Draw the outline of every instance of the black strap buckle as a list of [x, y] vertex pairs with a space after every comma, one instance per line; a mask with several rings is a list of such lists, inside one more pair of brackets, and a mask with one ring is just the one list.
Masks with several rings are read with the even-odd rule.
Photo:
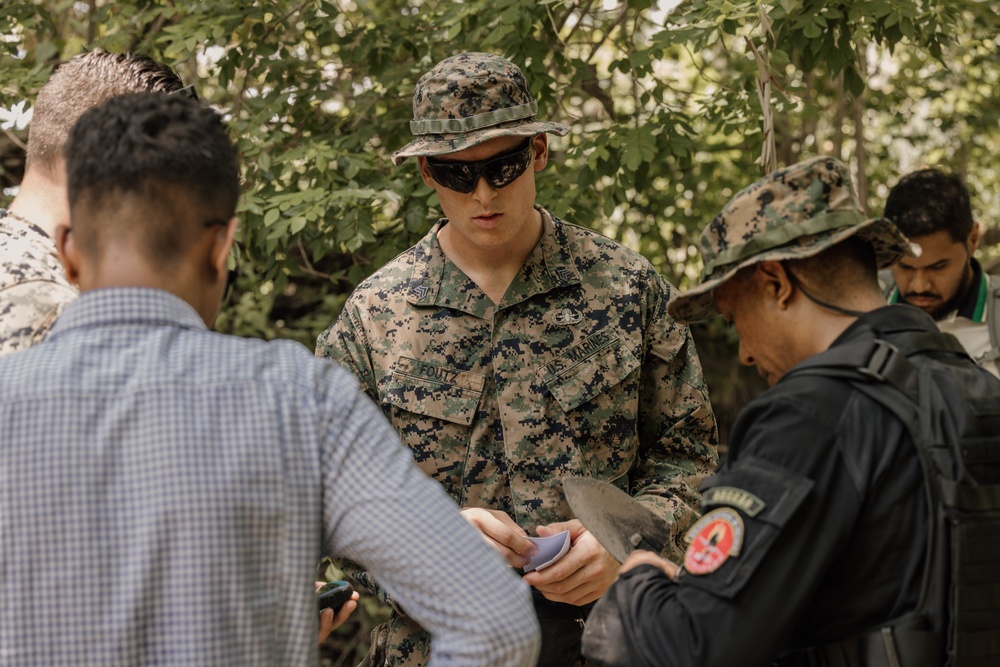
[[896, 346], [889, 342], [882, 339], [876, 339], [874, 342], [874, 348], [866, 365], [857, 367], [858, 372], [879, 382], [884, 382], [888, 380], [892, 368], [899, 357], [900, 351]]

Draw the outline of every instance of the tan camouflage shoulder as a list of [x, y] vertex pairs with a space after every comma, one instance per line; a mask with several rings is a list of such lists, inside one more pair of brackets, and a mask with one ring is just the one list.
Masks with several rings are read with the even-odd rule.
[[0, 355], [27, 348], [43, 339], [62, 309], [78, 296], [78, 291], [66, 279], [51, 239], [37, 228], [7, 216], [0, 218]]
[[[413, 258], [421, 247], [431, 243], [430, 237], [436, 233], [437, 225], [420, 243], [397, 256], [359, 284], [348, 298], [338, 319], [317, 338], [315, 356], [331, 359], [351, 371], [358, 379], [363, 390], [378, 403], [376, 368], [371, 365], [367, 351], [370, 346], [367, 338], [365, 321], [372, 317], [380, 318], [404, 308], [406, 303], [405, 286], [413, 269]], [[386, 345], [392, 341], [382, 341]], [[381, 300], [381, 307], [376, 303]]]

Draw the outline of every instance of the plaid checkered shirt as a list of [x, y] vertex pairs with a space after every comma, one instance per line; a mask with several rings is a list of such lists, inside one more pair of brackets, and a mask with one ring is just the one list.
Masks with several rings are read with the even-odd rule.
[[434, 634], [432, 665], [534, 665], [538, 629], [525, 586], [462, 518], [446, 494], [415, 467], [393, 431], [350, 374], [293, 342], [244, 339], [209, 332], [191, 306], [165, 291], [136, 288], [91, 290], [66, 308], [44, 343], [0, 359], [0, 665], [129, 665], [316, 665], [317, 612], [312, 581], [320, 557], [330, 553], [369, 565], [399, 604]]

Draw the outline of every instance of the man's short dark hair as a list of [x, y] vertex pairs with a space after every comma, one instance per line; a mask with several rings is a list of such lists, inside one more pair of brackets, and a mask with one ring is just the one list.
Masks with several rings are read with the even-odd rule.
[[786, 260], [787, 265], [791, 266], [797, 276], [806, 280], [815, 296], [831, 303], [839, 303], [844, 295], [860, 289], [865, 289], [878, 294], [880, 290], [877, 275], [878, 267], [875, 250], [870, 242], [855, 235], [827, 248], [815, 256], [796, 260]]
[[961, 177], [934, 168], [930, 168], [910, 173], [902, 178], [891, 190], [886, 202], [884, 216], [894, 222], [904, 234], [912, 239], [941, 231], [947, 231], [954, 242], [964, 243], [973, 228], [973, 221], [969, 193]]
[[[182, 96], [159, 93], [138, 93], [114, 97], [84, 113], [71, 132], [66, 148], [69, 202], [78, 243], [85, 252], [96, 254], [103, 245], [103, 236], [138, 234], [150, 258], [168, 262], [186, 250], [185, 241], [195, 231], [182, 229], [178, 225], [195, 216], [195, 224], [223, 223], [234, 215], [240, 189], [237, 153], [219, 114], [201, 102]], [[77, 206], [88, 212], [87, 218], [102, 217], [101, 224], [78, 230]], [[134, 207], [122, 215], [125, 206]]]
[[29, 168], [36, 164], [51, 169], [62, 154], [63, 147], [74, 124], [85, 111], [116, 95], [141, 92], [184, 92], [193, 96], [172, 69], [145, 56], [127, 53], [109, 53], [98, 48], [75, 57], [59, 66], [38, 94], [30, 125], [26, 164]]

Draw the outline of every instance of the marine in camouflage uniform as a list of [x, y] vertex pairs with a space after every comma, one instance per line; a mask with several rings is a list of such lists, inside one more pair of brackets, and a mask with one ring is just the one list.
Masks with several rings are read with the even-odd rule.
[[96, 48], [77, 55], [60, 65], [39, 92], [34, 104], [23, 178], [9, 211], [0, 210], [0, 355], [27, 348], [43, 339], [64, 307], [78, 296], [78, 290], [66, 278], [53, 240], [60, 226], [70, 226], [70, 217], [63, 150], [73, 126], [84, 112], [114, 96], [139, 92], [166, 92], [196, 97], [170, 68], [142, 55], [127, 53], [112, 53]]
[[[418, 243], [357, 287], [336, 323], [319, 337], [316, 354], [331, 358], [353, 371], [396, 428], [420, 467], [443, 486], [460, 506], [502, 510], [530, 535], [539, 526], [573, 519], [560, 484], [564, 476], [588, 476], [611, 481], [672, 522], [677, 540], [668, 556], [684, 552], [680, 539], [695, 517], [698, 483], [716, 464], [717, 429], [689, 329], [670, 320], [665, 307], [674, 289], [638, 254], [597, 233], [563, 221], [536, 205], [540, 238], [497, 303], [449, 258], [440, 235], [452, 221], [443, 219]], [[461, 54], [436, 65], [417, 85], [414, 102], [416, 140], [394, 155], [397, 165], [407, 157], [454, 153], [497, 137], [566, 133], [565, 125], [534, 121], [535, 104], [518, 69], [508, 61], [488, 54]], [[427, 662], [428, 636], [397, 608], [391, 621], [374, 632], [368, 665], [423, 665]], [[347, 564], [348, 572], [387, 602], [376, 582]], [[579, 643], [580, 622], [573, 619], [571, 642]]]
[[53, 241], [44, 231], [27, 221], [0, 209], [0, 355], [26, 348], [40, 341], [47, 333], [63, 307], [78, 296], [76, 288], [67, 281]]

